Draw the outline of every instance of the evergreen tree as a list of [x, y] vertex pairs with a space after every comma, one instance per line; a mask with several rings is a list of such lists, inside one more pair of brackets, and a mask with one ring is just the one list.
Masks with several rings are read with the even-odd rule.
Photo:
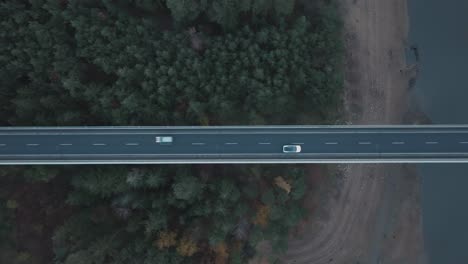
[[[0, 4], [0, 121], [2, 125], [167, 125], [291, 124], [297, 121], [297, 114], [330, 116], [342, 87], [340, 25], [335, 6], [324, 1], [315, 17], [291, 17], [296, 2], [287, 0], [202, 0], [62, 1], [41, 0], [37, 1], [5, 1]], [[202, 249], [224, 245], [218, 255], [235, 263], [246, 263], [256, 244], [263, 239], [271, 240], [275, 249], [284, 250], [288, 229], [296, 224], [305, 214], [299, 205], [306, 191], [305, 170], [280, 167], [256, 166], [233, 166], [206, 172], [194, 166], [90, 166], [70, 169], [47, 170], [39, 167], [16, 171], [31, 181], [47, 182], [66, 175], [70, 191], [66, 203], [72, 206], [71, 215], [54, 233], [55, 264], [86, 263], [104, 264], [111, 263], [190, 263], [215, 257], [210, 248], [206, 253]], [[177, 25], [175, 30], [162, 31], [151, 15], [170, 11]], [[274, 181], [280, 175], [290, 186], [290, 192], [278, 188]], [[194, 36], [202, 42], [202, 50], [193, 45]], [[187, 32], [186, 27], [194, 25], [194, 30]], [[210, 32], [209, 26], [222, 28]]]

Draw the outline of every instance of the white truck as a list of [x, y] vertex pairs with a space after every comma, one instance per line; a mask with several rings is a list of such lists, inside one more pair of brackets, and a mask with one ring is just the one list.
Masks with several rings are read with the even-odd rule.
[[155, 142], [159, 144], [171, 144], [173, 141], [173, 137], [171, 136], [156, 136], [155, 138]]

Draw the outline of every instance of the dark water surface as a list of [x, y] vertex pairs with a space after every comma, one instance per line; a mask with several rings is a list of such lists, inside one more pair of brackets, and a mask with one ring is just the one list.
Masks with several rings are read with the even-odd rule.
[[[410, 17], [410, 44], [416, 44], [420, 55], [420, 74], [415, 87], [415, 96], [423, 110], [435, 124], [468, 124], [468, 0], [408, 0]], [[468, 263], [468, 164], [433, 164], [419, 166], [422, 175], [423, 217], [426, 250], [431, 264], [463, 264]]]

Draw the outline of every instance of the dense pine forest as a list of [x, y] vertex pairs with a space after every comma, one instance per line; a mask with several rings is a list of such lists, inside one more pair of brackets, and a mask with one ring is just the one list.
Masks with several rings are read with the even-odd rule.
[[[47, 125], [208, 125], [315, 124], [333, 122], [338, 117], [342, 84], [342, 56], [341, 27], [336, 3], [330, 0], [15, 0], [5, 0], [0, 3], [0, 126]], [[246, 263], [255, 256], [259, 242], [268, 241], [272, 248], [271, 264], [287, 249], [288, 234], [305, 216], [302, 199], [314, 187], [306, 184], [307, 169], [303, 166], [255, 165], [160, 165], [156, 166], [62, 166], [0, 167], [0, 263], [110, 264], [189, 263]]]

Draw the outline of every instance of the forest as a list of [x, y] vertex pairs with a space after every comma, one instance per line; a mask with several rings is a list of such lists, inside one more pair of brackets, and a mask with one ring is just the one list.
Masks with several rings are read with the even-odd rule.
[[[0, 126], [135, 125], [211, 125], [318, 124], [333, 123], [339, 117], [340, 101], [343, 82], [341, 24], [337, 3], [332, 0], [92, 0], [8, 0], [0, 2]], [[106, 264], [111, 263], [246, 263], [255, 256], [259, 242], [268, 241], [272, 249], [271, 264], [287, 249], [288, 234], [307, 215], [302, 205], [305, 194], [314, 187], [306, 184], [307, 168], [299, 165], [209, 165], [123, 166], [13, 166], [0, 168], [0, 263]]]

